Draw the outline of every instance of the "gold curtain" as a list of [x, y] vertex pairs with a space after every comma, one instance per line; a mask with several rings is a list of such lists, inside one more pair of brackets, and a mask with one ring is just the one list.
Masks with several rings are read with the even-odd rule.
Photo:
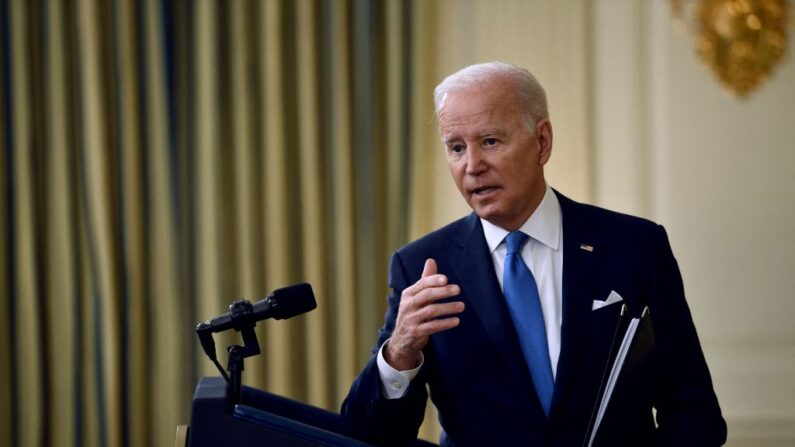
[[[0, 445], [119, 446], [173, 445], [176, 424], [189, 422], [190, 399], [199, 376], [218, 374], [200, 350], [193, 331], [196, 322], [221, 314], [235, 298], [260, 299], [268, 290], [304, 280], [312, 283], [319, 307], [307, 316], [257, 326], [263, 354], [247, 360], [244, 383], [336, 411], [355, 375], [365, 362], [383, 317], [389, 254], [426, 223], [427, 195], [428, 128], [432, 126], [433, 42], [432, 2], [357, 0], [178, 1], [2, 0], [0, 43], [0, 235]], [[217, 338], [220, 359], [233, 337]]]

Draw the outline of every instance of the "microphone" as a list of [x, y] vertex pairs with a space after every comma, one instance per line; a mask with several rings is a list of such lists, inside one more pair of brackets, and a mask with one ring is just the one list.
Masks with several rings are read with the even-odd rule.
[[310, 311], [316, 308], [316, 302], [310, 283], [301, 283], [272, 291], [266, 298], [251, 305], [247, 300], [236, 301], [232, 304], [229, 312], [200, 324], [196, 330], [201, 333], [214, 333], [231, 329], [240, 330], [250, 326], [259, 321], [271, 318], [280, 320], [290, 318]]
[[[316, 301], [310, 284], [302, 283], [275, 290], [262, 300], [253, 304], [246, 300], [239, 300], [232, 303], [229, 307], [229, 312], [197, 325], [196, 330], [202, 348], [227, 382], [233, 404], [242, 402], [241, 374], [243, 369], [243, 359], [261, 353], [254, 329], [257, 321], [273, 318], [278, 319], [286, 319], [316, 309]], [[230, 374], [227, 375], [217, 358], [213, 333], [224, 331], [229, 329], [233, 329], [241, 333], [244, 342], [243, 346], [235, 345], [226, 348], [229, 354], [228, 367]]]

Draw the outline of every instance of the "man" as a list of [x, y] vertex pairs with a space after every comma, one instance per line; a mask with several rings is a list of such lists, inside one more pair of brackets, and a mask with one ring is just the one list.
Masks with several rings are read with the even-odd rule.
[[594, 445], [616, 446], [677, 445], [711, 446], [725, 443], [726, 429], [684, 294], [681, 277], [663, 228], [649, 221], [574, 202], [548, 187], [542, 169], [551, 156], [553, 137], [544, 90], [528, 71], [505, 63], [487, 63], [468, 67], [446, 78], [435, 90], [436, 112], [452, 178], [474, 213], [397, 250], [390, 263], [388, 308], [374, 356], [353, 384], [341, 411], [356, 436], [381, 445], [410, 445], [423, 418], [428, 386], [444, 432], [441, 444], [460, 446], [510, 445], [583, 446], [622, 304], [635, 316], [649, 306], [656, 348], [615, 391]]

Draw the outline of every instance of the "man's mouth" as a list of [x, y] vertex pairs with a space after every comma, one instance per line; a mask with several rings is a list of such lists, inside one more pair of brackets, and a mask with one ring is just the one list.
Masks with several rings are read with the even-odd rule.
[[473, 191], [473, 195], [478, 196], [484, 196], [489, 194], [497, 189], [496, 187], [488, 186], [486, 187], [475, 188]]

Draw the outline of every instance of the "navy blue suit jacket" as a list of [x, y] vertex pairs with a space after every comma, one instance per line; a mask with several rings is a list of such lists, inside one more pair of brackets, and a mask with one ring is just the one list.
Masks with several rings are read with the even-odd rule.
[[[724, 444], [726, 429], [685, 297], [680, 274], [664, 229], [653, 222], [574, 202], [559, 194], [563, 222], [563, 313], [561, 347], [550, 416], [545, 416], [539, 402], [491, 261], [480, 221], [474, 213], [399, 249], [392, 258], [389, 270], [390, 295], [384, 323], [375, 350], [392, 334], [402, 290], [420, 279], [425, 259], [435, 258], [439, 271], [461, 287], [459, 299], [467, 305], [458, 327], [432, 336], [423, 351], [426, 361], [403, 399], [387, 400], [382, 395], [375, 355], [354, 382], [341, 410], [355, 436], [382, 445], [407, 445], [415, 438], [423, 417], [428, 388], [446, 435], [443, 444], [461, 446], [512, 445], [537, 446], [582, 446], [621, 307], [616, 304], [592, 311], [593, 300], [605, 300], [613, 289], [623, 297], [633, 315], [639, 315], [645, 305], [650, 307], [656, 346], [643, 365], [616, 390], [595, 444], [609, 446], [685, 445], [708, 446]], [[581, 249], [581, 243], [594, 247], [592, 251]], [[651, 408], [657, 411], [656, 425]]]

